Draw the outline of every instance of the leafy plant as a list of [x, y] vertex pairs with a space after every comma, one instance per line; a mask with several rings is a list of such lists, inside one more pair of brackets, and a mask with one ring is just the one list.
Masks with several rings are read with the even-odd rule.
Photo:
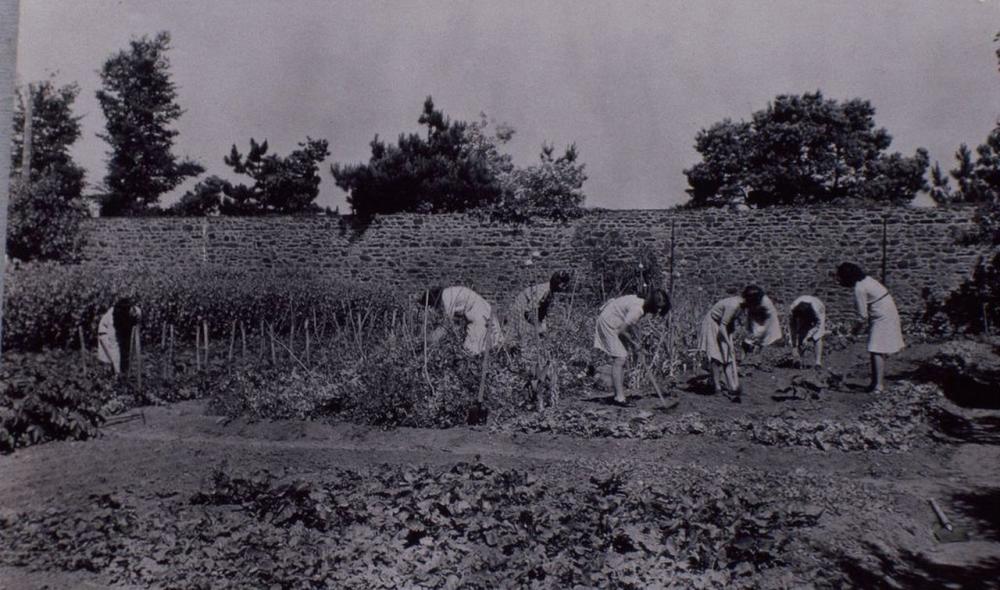
[[50, 366], [34, 366], [26, 371], [23, 367], [10, 368], [5, 362], [5, 367], [0, 376], [0, 383], [4, 384], [0, 401], [0, 452], [11, 452], [17, 448], [52, 440], [74, 439], [81, 440], [97, 436], [104, 418], [100, 411], [100, 398], [107, 392], [107, 384], [80, 373], [66, 375]]

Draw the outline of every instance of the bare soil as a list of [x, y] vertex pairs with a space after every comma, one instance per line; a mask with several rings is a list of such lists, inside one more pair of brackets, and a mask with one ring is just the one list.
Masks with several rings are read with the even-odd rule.
[[[141, 510], [170, 498], [185, 498], [205, 489], [218, 466], [246, 474], [261, 469], [302, 480], [318, 479], [339, 468], [364, 468], [382, 464], [448, 467], [460, 462], [480, 462], [493, 467], [518, 469], [560, 482], [586, 481], [599, 467], [616, 466], [633, 478], [655, 483], [680, 469], [720, 472], [736, 468], [768, 474], [793, 474], [849, 489], [860, 489], [880, 502], [844, 501], [842, 508], [829, 511], [803, 538], [803, 556], [826, 574], [811, 581], [819, 587], [915, 587], [984, 588], [1000, 586], [1000, 444], [967, 441], [928, 422], [911, 448], [846, 451], [799, 445], [774, 445], [698, 432], [667, 433], [658, 438], [589, 438], [541, 432], [510, 433], [484, 427], [380, 431], [355, 425], [289, 421], [251, 423], [208, 415], [202, 400], [141, 409], [144, 419], [105, 428], [103, 438], [82, 442], [58, 442], [27, 448], [0, 459], [0, 516], [10, 519], [56, 508], [85, 506], [93, 495], [116, 493]], [[685, 375], [667, 392], [680, 398], [680, 406], [668, 414], [658, 411], [659, 398], [647, 391], [634, 408], [616, 409], [600, 403], [597, 391], [562, 402], [563, 410], [596, 411], [626, 421], [637, 417], [670, 422], [693, 413], [713, 419], [761, 421], [790, 414], [811, 420], [854, 421], [873, 396], [859, 391], [867, 378], [867, 358], [860, 344], [828, 355], [827, 366], [847, 376], [848, 384], [839, 391], [825, 390], [815, 399], [777, 401], [773, 395], [803, 371], [789, 368], [751, 368], [745, 380], [748, 393], [741, 405], [703, 392]], [[119, 588], [97, 571], [40, 571], [30, 565], [0, 567], [0, 588]], [[889, 362], [894, 387], [901, 387], [936, 350], [934, 345], [915, 345]], [[942, 544], [934, 536], [938, 523], [927, 499], [935, 497], [955, 526], [968, 532], [967, 541]], [[1000, 416], [998, 411], [960, 409], [941, 397], [938, 405], [952, 415], [989, 429]]]

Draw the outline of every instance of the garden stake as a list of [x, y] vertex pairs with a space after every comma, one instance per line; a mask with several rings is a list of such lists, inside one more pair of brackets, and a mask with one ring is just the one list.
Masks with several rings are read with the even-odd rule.
[[931, 506], [939, 520], [941, 525], [934, 533], [935, 537], [942, 543], [960, 542], [968, 540], [969, 536], [966, 530], [954, 527], [934, 499], [928, 499]]
[[227, 362], [230, 366], [232, 363], [234, 350], [235, 340], [236, 325], [236, 321], [234, 320], [231, 325], [230, 339], [229, 346]]
[[174, 327], [171, 323], [170, 328], [169, 355], [169, 372], [171, 377], [173, 376], [174, 364], [175, 333]]
[[259, 332], [260, 336], [260, 357], [263, 358], [265, 357], [265, 338], [264, 321], [262, 317], [260, 320]]
[[277, 363], [276, 357], [275, 342], [273, 327], [273, 325], [269, 323], [268, 328], [270, 339], [270, 343], [271, 361], [272, 365], [276, 365]]
[[201, 330], [200, 326], [196, 323], [196, 371], [201, 373]]
[[209, 340], [209, 328], [208, 324], [207, 319], [203, 320], [204, 334], [203, 340], [204, 350], [204, 364], [207, 371], [209, 364], [209, 357], [210, 353]]
[[428, 354], [427, 333], [428, 311], [428, 306], [427, 297], [425, 297], [424, 305], [423, 326], [423, 373], [433, 396], [435, 395], [433, 384], [430, 378], [428, 370]]
[[241, 360], [245, 361], [247, 353], [247, 348], [245, 327], [241, 319], [239, 325], [240, 329], [242, 350], [241, 356]]
[[137, 387], [140, 391], [142, 387], [142, 370], [141, 347], [139, 341], [139, 330], [138, 326], [133, 326], [130, 336], [129, 350], [130, 362], [129, 372], [135, 374]]
[[310, 350], [309, 322], [308, 318], [304, 323], [304, 331], [306, 355], [306, 364], [311, 366], [310, 357], [311, 357]]
[[83, 330], [82, 326], [78, 326], [77, 330], [79, 339], [80, 351], [80, 357], [83, 364], [86, 365], [86, 352], [84, 336]]
[[289, 340], [288, 347], [289, 351], [294, 350], [294, 316], [290, 316]]

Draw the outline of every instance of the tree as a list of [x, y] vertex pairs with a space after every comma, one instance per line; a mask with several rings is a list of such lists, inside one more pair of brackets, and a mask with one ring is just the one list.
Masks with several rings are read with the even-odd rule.
[[[57, 194], [68, 200], [80, 199], [84, 186], [85, 170], [75, 163], [70, 153], [70, 148], [81, 136], [80, 116], [73, 115], [73, 105], [79, 93], [79, 86], [74, 83], [56, 87], [50, 80], [30, 85], [32, 106], [32, 136], [31, 179], [37, 179], [48, 173], [58, 184]], [[12, 174], [18, 176], [22, 175], [22, 163], [26, 114], [25, 102], [27, 93], [20, 87], [17, 92], [13, 122]]]
[[561, 157], [554, 158], [554, 146], [543, 144], [539, 164], [528, 168], [512, 170], [504, 179], [501, 199], [490, 210], [492, 219], [510, 223], [528, 223], [535, 218], [544, 218], [565, 221], [582, 215], [585, 198], [582, 187], [587, 177], [584, 172], [585, 164], [577, 162], [578, 154], [575, 144], [569, 146]]
[[939, 163], [936, 161], [931, 171], [931, 181], [930, 196], [937, 204], [946, 204], [952, 199], [952, 192], [949, 178], [942, 170]]
[[912, 157], [885, 153], [892, 140], [886, 129], [874, 127], [875, 108], [867, 101], [858, 98], [842, 102], [825, 98], [818, 92], [800, 95], [780, 95], [764, 109], [753, 113], [750, 122], [725, 120], [699, 132], [694, 146], [703, 160], [685, 171], [689, 183], [690, 207], [717, 206], [743, 202], [756, 206], [783, 204], [816, 204], [846, 198], [899, 203], [909, 200], [927, 185], [923, 179], [928, 163], [926, 151], [921, 149]]
[[188, 177], [194, 177], [205, 171], [196, 161], [178, 158], [171, 151], [178, 132], [170, 127], [184, 112], [177, 103], [176, 87], [170, 76], [168, 54], [170, 39], [168, 32], [160, 32], [153, 38], [142, 37], [131, 41], [129, 48], [112, 55], [104, 64], [100, 73], [103, 88], [96, 93], [106, 120], [107, 133], [98, 135], [110, 144], [103, 194], [100, 198], [102, 215], [133, 215], [157, 204], [161, 195], [175, 188]]
[[9, 225], [7, 235], [7, 250], [10, 256], [23, 260], [54, 260], [70, 262], [76, 260], [83, 242], [80, 222], [89, 215], [82, 199], [67, 199], [63, 192], [65, 179], [54, 166], [50, 168], [29, 183], [17, 176], [11, 180], [11, 200], [9, 210]]
[[319, 193], [320, 178], [318, 165], [329, 153], [327, 141], [307, 138], [306, 142], [298, 144], [300, 149], [292, 151], [287, 158], [268, 153], [268, 145], [266, 140], [259, 144], [251, 137], [249, 150], [245, 158], [234, 144], [229, 155], [223, 159], [236, 173], [245, 175], [254, 180], [254, 185], [233, 184], [216, 176], [212, 176], [199, 183], [182, 197], [180, 201], [169, 209], [169, 213], [177, 215], [237, 215], [290, 214], [322, 211], [314, 202]]
[[402, 212], [440, 213], [466, 211], [494, 204], [500, 197], [502, 189], [496, 166], [505, 166], [501, 160], [484, 157], [483, 145], [470, 142], [476, 131], [469, 129], [469, 124], [461, 121], [452, 121], [434, 107], [433, 98], [427, 97], [418, 124], [426, 126], [426, 139], [417, 134], [400, 134], [396, 145], [386, 144], [376, 135], [370, 144], [371, 156], [367, 164], [349, 165], [333, 164], [330, 169], [337, 185], [348, 193], [347, 200], [354, 214], [363, 220], [375, 215]]

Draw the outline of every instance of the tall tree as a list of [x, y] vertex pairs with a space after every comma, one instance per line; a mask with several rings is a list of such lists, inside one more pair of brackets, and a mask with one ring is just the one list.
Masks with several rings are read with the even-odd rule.
[[73, 105], [80, 89], [75, 83], [57, 87], [49, 80], [30, 85], [30, 97], [27, 89], [19, 88], [16, 96], [13, 123], [14, 128], [11, 161], [11, 173], [21, 177], [26, 123], [26, 101], [31, 99], [31, 135], [32, 139], [31, 180], [38, 179], [44, 174], [51, 174], [57, 184], [54, 190], [66, 200], [80, 199], [84, 186], [85, 171], [75, 163], [70, 153], [70, 148], [81, 136], [80, 116], [73, 115]]
[[171, 151], [178, 132], [170, 126], [184, 113], [177, 103], [176, 87], [170, 76], [170, 64], [167, 56], [171, 36], [164, 30], [151, 39], [145, 36], [131, 41], [128, 49], [112, 55], [104, 64], [100, 72], [102, 87], [97, 96], [105, 116], [107, 133], [98, 135], [111, 145], [101, 204], [101, 215], [125, 215], [136, 214], [156, 205], [161, 195], [175, 188], [187, 178], [201, 174], [205, 169], [195, 161], [177, 158]]
[[919, 149], [913, 157], [885, 153], [892, 139], [885, 129], [876, 127], [874, 121], [875, 108], [867, 101], [858, 98], [842, 102], [825, 98], [820, 91], [798, 95], [780, 95], [764, 109], [753, 113], [750, 122], [725, 120], [699, 132], [695, 145], [703, 160], [685, 171], [690, 186], [691, 206], [713, 206], [743, 202], [757, 206], [818, 203], [850, 198], [872, 201], [906, 202], [925, 186], [923, 177], [929, 162], [925, 151]]

